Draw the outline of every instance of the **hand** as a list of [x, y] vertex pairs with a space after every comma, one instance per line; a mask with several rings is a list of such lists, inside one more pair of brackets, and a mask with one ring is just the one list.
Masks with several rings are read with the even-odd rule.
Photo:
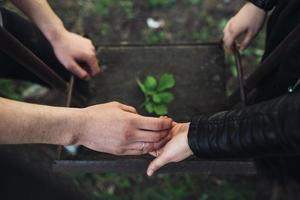
[[242, 8], [235, 16], [231, 18], [224, 29], [224, 35], [223, 39], [224, 43], [224, 46], [232, 52], [234, 50], [235, 42], [243, 33], [245, 35], [240, 46], [240, 50], [245, 50], [249, 45], [253, 39], [257, 34], [260, 30], [263, 25], [267, 15], [265, 11], [259, 8], [253, 4], [251, 3], [246, 3]]
[[172, 139], [163, 147], [155, 152], [153, 152], [150, 154], [156, 157], [149, 165], [147, 170], [147, 174], [148, 176], [152, 176], [155, 171], [156, 171], [163, 166], [169, 163], [174, 162], [178, 162], [183, 160], [187, 158], [193, 154], [188, 144], [188, 140], [187, 136], [189, 128], [190, 123], [173, 123], [173, 127], [170, 132]]
[[80, 132], [76, 135], [74, 144], [77, 144], [85, 146], [95, 151], [104, 152], [116, 155], [138, 155], [145, 154], [160, 148], [166, 143], [169, 130], [172, 125], [172, 120], [169, 118], [160, 118], [144, 117], [137, 114], [135, 108], [115, 102], [88, 107], [79, 111], [81, 116], [81, 122], [79, 122], [82, 127], [76, 131]]
[[55, 54], [60, 62], [63, 64], [66, 69], [82, 79], [88, 78], [96, 75], [100, 72], [100, 68], [97, 61], [95, 48], [90, 40], [79, 35], [67, 31], [63, 31], [58, 37], [55, 37], [55, 40], [50, 41], [54, 49]]

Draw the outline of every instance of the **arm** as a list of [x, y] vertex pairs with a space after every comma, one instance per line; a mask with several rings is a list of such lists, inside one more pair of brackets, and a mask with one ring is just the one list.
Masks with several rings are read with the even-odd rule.
[[11, 0], [12, 3], [22, 11], [26, 15], [32, 20], [43, 33], [48, 40], [51, 41], [57, 40], [60, 37], [61, 33], [67, 31], [64, 26], [63, 23], [50, 7], [46, 0]]
[[[11, 0], [14, 4], [28, 16], [37, 26], [45, 36], [53, 47], [55, 54], [59, 60], [65, 67], [67, 69], [76, 75], [81, 78], [86, 78], [98, 74], [100, 70], [96, 56], [95, 49], [91, 41], [88, 39], [67, 31], [62, 22], [49, 6], [47, 0]], [[83, 69], [80, 65], [82, 62], [88, 68]]]
[[76, 135], [75, 130], [76, 132], [77, 127], [73, 126], [74, 124], [79, 126], [80, 122], [78, 121], [78, 117], [73, 116], [77, 116], [78, 110], [69, 108], [63, 108], [44, 106], [23, 103], [0, 98], [0, 106], [1, 114], [0, 127], [0, 144], [14, 144], [37, 143], [47, 143], [61, 145], [67, 145], [75, 141]]
[[300, 123], [297, 122], [300, 120], [300, 92], [292, 94], [288, 94], [284, 96], [239, 110], [228, 111], [215, 114], [211, 116], [203, 116], [195, 118], [190, 125], [188, 135], [188, 143], [194, 154], [200, 157], [211, 158], [224, 158], [245, 159], [262, 157], [283, 156], [296, 155], [300, 153]]
[[300, 136], [299, 132], [300, 128], [300, 93], [299, 91], [292, 94], [288, 94], [275, 99], [247, 107], [243, 109], [222, 112], [209, 116], [202, 116], [194, 118], [190, 124], [176, 124], [171, 131], [173, 138], [161, 149], [157, 151], [155, 156], [159, 156], [149, 165], [148, 171], [148, 175], [152, 175], [155, 171], [164, 165], [171, 162], [177, 162], [183, 160], [193, 154], [201, 158], [216, 159], [220, 158], [223, 159], [227, 158], [234, 159], [249, 159], [263, 157], [300, 155]]
[[169, 119], [163, 119], [144, 117], [137, 114], [134, 108], [116, 102], [98, 105], [81, 109], [44, 106], [18, 102], [0, 98], [0, 144], [17, 144], [38, 143], [64, 145], [69, 145], [73, 144], [85, 146], [96, 151], [104, 152], [119, 155], [135, 155], [144, 154], [150, 151], [158, 148], [166, 142], [166, 137], [171, 126], [172, 121]]

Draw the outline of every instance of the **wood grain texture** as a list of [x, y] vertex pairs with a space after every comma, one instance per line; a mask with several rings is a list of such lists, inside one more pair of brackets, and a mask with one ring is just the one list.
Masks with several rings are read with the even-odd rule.
[[217, 45], [176, 45], [172, 46], [119, 46], [103, 47], [99, 48], [98, 52], [104, 71], [100, 76], [91, 81], [96, 89], [96, 91], [91, 100], [91, 104], [104, 103], [104, 102], [117, 101], [139, 108], [140, 113], [145, 115], [144, 109], [140, 108], [143, 102], [143, 96], [136, 83], [136, 78], [144, 79], [148, 75], [152, 75], [159, 77], [165, 73], [170, 73], [174, 74], [176, 81], [176, 87], [172, 90], [175, 95], [175, 101], [170, 104], [169, 108], [171, 117], [178, 121], [185, 121], [190, 120], [192, 116], [220, 111], [224, 108], [225, 103], [224, 57], [223, 50]]
[[[95, 104], [113, 101], [119, 101], [139, 108], [143, 101], [143, 95], [139, 90], [135, 78], [144, 79], [145, 76], [152, 75], [159, 77], [164, 73], [173, 73], [176, 79], [176, 87], [172, 90], [176, 97], [175, 101], [171, 103], [169, 108], [171, 117], [178, 121], [189, 121], [193, 116], [202, 114], [213, 113], [224, 109], [226, 104], [225, 89], [224, 56], [223, 51], [219, 45], [210, 45], [179, 45], [157, 46], [108, 46], [99, 48], [98, 53], [104, 72], [98, 77], [92, 80], [92, 83], [96, 89], [94, 96], [91, 100], [91, 104]], [[56, 161], [53, 167], [54, 171], [61, 172], [80, 172], [103, 173], [109, 172], [130, 173], [145, 173], [149, 163], [153, 158], [148, 156], [136, 157], [120, 157], [88, 151], [85, 149], [83, 154], [76, 156], [65, 156], [63, 160]], [[246, 175], [255, 174], [255, 168], [251, 161], [241, 161], [201, 160], [194, 157], [183, 162], [170, 164], [160, 170], [159, 173], [174, 173], [183, 172], [207, 174], [225, 174], [229, 175], [246, 174]], [[145, 115], [144, 109], [139, 109], [140, 113]]]
[[[151, 160], [135, 158], [137, 159], [126, 159], [106, 160], [108, 159], [93, 161], [94, 160], [86, 161], [82, 161], [78, 160], [74, 161], [67, 160], [57, 161], [53, 168], [54, 172], [71, 172], [75, 173], [79, 172], [100, 173], [106, 173], [110, 172], [119, 173], [142, 174], [146, 174], [146, 170]], [[178, 163], [172, 163], [165, 166], [160, 169], [157, 173], [189, 173], [222, 175], [254, 175], [256, 171], [253, 163], [249, 161], [218, 161], [196, 160], [191, 160]]]

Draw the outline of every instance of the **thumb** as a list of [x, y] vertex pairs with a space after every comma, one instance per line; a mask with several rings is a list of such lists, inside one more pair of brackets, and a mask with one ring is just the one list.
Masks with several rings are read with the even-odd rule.
[[167, 158], [164, 154], [163, 152], [161, 155], [160, 155], [152, 161], [149, 165], [147, 170], [147, 174], [148, 176], [152, 176], [154, 173], [156, 171], [162, 167], [170, 162], [169, 158], [168, 160]]
[[248, 30], [246, 35], [243, 41], [240, 46], [240, 50], [242, 51], [246, 49], [252, 40], [253, 36], [252, 31]]
[[78, 65], [78, 64], [74, 59], [72, 62], [71, 60], [71, 64], [68, 67], [69, 71], [70, 71], [77, 76], [82, 79], [86, 78], [87, 76], [88, 78], [88, 73]]

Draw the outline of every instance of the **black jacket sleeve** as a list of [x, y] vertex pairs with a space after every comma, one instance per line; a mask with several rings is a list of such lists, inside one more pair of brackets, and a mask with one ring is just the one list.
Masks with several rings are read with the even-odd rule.
[[266, 11], [272, 10], [275, 5], [276, 5], [279, 0], [247, 0], [252, 3], [258, 7]]
[[300, 92], [295, 92], [267, 101], [238, 110], [227, 111], [218, 113], [211, 116], [204, 116], [196, 117], [192, 120], [188, 134], [188, 142], [191, 149], [196, 156], [203, 158], [217, 158], [247, 159], [276, 156], [280, 155], [287, 156], [300, 154]]

